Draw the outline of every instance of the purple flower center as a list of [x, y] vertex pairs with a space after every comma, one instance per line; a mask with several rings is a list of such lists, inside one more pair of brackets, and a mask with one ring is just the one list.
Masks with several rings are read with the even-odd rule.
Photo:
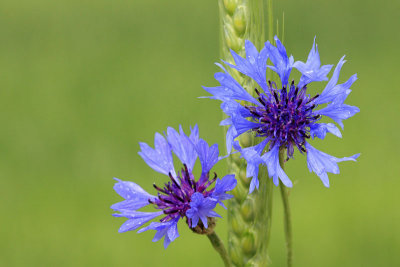
[[[169, 175], [171, 181], [165, 184], [163, 188], [158, 187], [157, 185], [153, 184], [154, 188], [158, 191], [158, 198], [154, 200], [149, 200], [150, 203], [155, 205], [156, 208], [162, 210], [166, 216], [161, 219], [160, 222], [165, 222], [178, 217], [186, 217], [186, 211], [191, 208], [190, 203], [192, 195], [197, 192], [202, 194], [204, 197], [208, 197], [214, 192], [214, 188], [207, 191], [207, 188], [215, 182], [217, 178], [216, 172], [213, 179], [209, 180], [209, 173], [203, 173], [198, 181], [196, 182], [192, 173], [187, 167], [185, 163], [180, 173], [175, 178], [170, 172]], [[188, 223], [190, 226], [190, 219], [188, 218]]]
[[257, 136], [269, 138], [271, 141], [271, 148], [277, 143], [287, 148], [287, 160], [293, 157], [294, 149], [296, 145], [300, 152], [306, 152], [305, 144], [305, 140], [310, 138], [310, 126], [320, 119], [321, 116], [313, 113], [313, 109], [318, 106], [312, 102], [319, 96], [318, 94], [311, 98], [306, 94], [307, 84], [300, 89], [295, 85], [293, 80], [287, 93], [286, 85], [278, 91], [274, 82], [268, 81], [270, 94], [260, 93], [256, 88], [255, 90], [258, 96], [258, 100], [263, 106], [245, 106], [250, 112], [254, 121], [262, 125], [251, 129], [256, 132]]

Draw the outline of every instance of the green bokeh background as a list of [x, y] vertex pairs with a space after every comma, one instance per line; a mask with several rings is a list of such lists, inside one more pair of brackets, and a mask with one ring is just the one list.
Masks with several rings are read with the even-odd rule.
[[[217, 125], [222, 117], [218, 102], [196, 98], [205, 94], [200, 85], [217, 85], [212, 74], [218, 70], [213, 63], [219, 60], [219, 35], [217, 1], [139, 0], [58, 0], [1, 0], [0, 5], [0, 166], [0, 266], [221, 266], [220, 260], [205, 237], [192, 234], [182, 222], [179, 226], [181, 236], [165, 251], [161, 242], [151, 243], [153, 232], [117, 234], [117, 230], [124, 220], [112, 217], [109, 206], [122, 199], [112, 190], [114, 176], [135, 181], [151, 192], [153, 181], [160, 184], [167, 179], [149, 168], [138, 155], [138, 141], [152, 143], [155, 131], [162, 132], [169, 126], [177, 127], [181, 123], [185, 129], [198, 122], [202, 138], [223, 146], [223, 129]], [[330, 175], [331, 188], [325, 188], [317, 176], [309, 173], [303, 157], [299, 155], [287, 164], [287, 170], [295, 185], [290, 194], [294, 228], [294, 266], [400, 266], [399, 157], [399, 91], [398, 87], [399, 59], [399, 1], [342, 0], [334, 1], [305, 1], [283, 0], [274, 2], [275, 14], [279, 19], [283, 11], [285, 15], [285, 45], [297, 60], [305, 60], [316, 34], [323, 64], [336, 64], [344, 53], [348, 60], [341, 73], [342, 83], [356, 72], [359, 77], [347, 102], [360, 107], [361, 113], [346, 121], [342, 139], [330, 136], [323, 141], [313, 141], [314, 146], [336, 156], [347, 156], [359, 152], [363, 153], [357, 163], [340, 163], [341, 175]], [[275, 194], [270, 256], [273, 266], [284, 266], [285, 260], [281, 204], [279, 194]], [[220, 220], [216, 230], [226, 239], [226, 220]], [[216, 169], [221, 176], [226, 170], [226, 163], [219, 163]], [[226, 217], [225, 209], [218, 212]]]

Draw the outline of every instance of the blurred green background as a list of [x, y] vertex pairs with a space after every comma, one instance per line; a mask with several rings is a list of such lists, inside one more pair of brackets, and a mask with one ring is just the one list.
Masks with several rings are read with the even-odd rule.
[[[117, 230], [124, 220], [112, 217], [109, 206], [122, 199], [113, 191], [113, 177], [135, 181], [151, 192], [153, 182], [162, 183], [167, 178], [149, 168], [138, 155], [138, 141], [152, 143], [155, 131], [162, 132], [169, 126], [177, 127], [181, 123], [185, 129], [198, 122], [202, 138], [223, 146], [223, 129], [217, 125], [222, 117], [218, 102], [196, 98], [205, 94], [200, 85], [217, 85], [212, 74], [218, 70], [213, 63], [219, 60], [219, 33], [217, 1], [107, 0], [36, 0], [1, 0], [0, 5], [0, 162], [0, 266], [221, 266], [220, 260], [205, 237], [192, 234], [182, 222], [179, 226], [181, 236], [165, 251], [161, 242], [151, 243], [154, 232], [117, 234]], [[291, 193], [294, 233], [294, 252], [295, 266], [400, 266], [399, 155], [399, 96], [398, 82], [399, 42], [399, 1], [342, 0], [334, 1], [305, 1], [283, 0], [274, 2], [275, 17], [285, 13], [285, 45], [297, 60], [305, 60], [316, 34], [323, 64], [336, 64], [344, 53], [348, 60], [341, 73], [342, 83], [355, 73], [359, 76], [347, 103], [359, 106], [362, 112], [346, 121], [342, 139], [331, 137], [311, 143], [318, 148], [340, 157], [362, 152], [358, 163], [340, 163], [341, 175], [330, 175], [331, 187], [326, 190], [317, 176], [308, 172], [304, 157], [298, 156], [287, 164], [288, 174], [296, 183]], [[270, 255], [273, 266], [284, 266], [285, 261], [281, 203], [279, 193], [275, 195]], [[220, 220], [216, 230], [225, 240], [227, 235], [225, 220]], [[220, 175], [227, 170], [224, 162], [215, 168]], [[219, 213], [226, 217], [226, 212], [220, 208]]]

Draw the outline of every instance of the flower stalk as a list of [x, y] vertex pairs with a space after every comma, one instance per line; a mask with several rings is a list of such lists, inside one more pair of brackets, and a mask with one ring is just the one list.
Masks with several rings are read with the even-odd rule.
[[232, 266], [231, 263], [228, 253], [223, 243], [216, 233], [214, 232], [216, 231], [212, 231], [209, 235], [208, 233], [207, 236], [211, 243], [214, 248], [219, 254], [224, 263], [225, 267], [230, 267]]
[[[287, 262], [287, 266], [290, 267], [292, 266], [293, 259], [292, 238], [292, 234], [291, 217], [289, 201], [289, 191], [290, 189], [285, 186], [281, 183], [279, 184], [281, 194], [284, 211], [284, 227], [286, 243]], [[284, 169], [284, 161], [286, 153], [285, 149], [280, 149], [279, 154], [279, 162], [282, 169]]]
[[[228, 206], [228, 250], [233, 266], [267, 266], [269, 262], [267, 251], [271, 224], [272, 198], [272, 180], [268, 178], [266, 167], [259, 168], [260, 183], [259, 188], [249, 195], [250, 178], [246, 177], [246, 161], [237, 154], [233, 154], [229, 159], [229, 172], [236, 175], [238, 182], [236, 188], [232, 191], [234, 198], [229, 201]], [[230, 49], [242, 56], [245, 56], [244, 40], [251, 40], [258, 49], [264, 46], [265, 37], [264, 28], [264, 15], [263, 0], [219, 0], [219, 4], [221, 29], [221, 57], [225, 62], [233, 63], [233, 59], [230, 52]], [[249, 93], [254, 95], [254, 89], [257, 85], [251, 79], [235, 70], [231, 69], [230, 73]], [[252, 134], [248, 134], [241, 137], [239, 141], [242, 147], [247, 147], [255, 145], [259, 142]], [[268, 35], [272, 36], [272, 32]]]

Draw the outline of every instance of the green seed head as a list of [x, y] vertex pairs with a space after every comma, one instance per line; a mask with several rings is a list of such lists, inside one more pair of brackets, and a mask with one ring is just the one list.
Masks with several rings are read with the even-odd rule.
[[240, 208], [240, 211], [242, 215], [245, 220], [250, 222], [254, 220], [254, 208], [255, 204], [253, 199], [246, 199], [242, 204]]
[[246, 171], [243, 169], [241, 169], [239, 173], [239, 177], [241, 182], [246, 186], [248, 187], [250, 185], [251, 179], [252, 178], [248, 178], [246, 175]]
[[243, 251], [248, 255], [252, 255], [256, 253], [256, 249], [255, 238], [253, 233], [247, 232], [249, 233], [245, 233], [243, 237], [241, 242]]
[[248, 194], [248, 189], [243, 187], [239, 182], [236, 187], [231, 191], [234, 197], [237, 202], [242, 203], [246, 198]]
[[235, 33], [235, 31], [232, 25], [226, 25], [224, 28], [224, 34], [227, 46], [234, 51], [239, 51], [242, 46], [243, 40], [237, 37]]
[[233, 24], [237, 34], [240, 36], [243, 36], [245, 32], [246, 28], [246, 7], [242, 5], [236, 9], [236, 10], [233, 16]]
[[239, 1], [235, 0], [224, 0], [224, 5], [227, 12], [232, 16], [235, 11], [237, 7], [237, 2]]

